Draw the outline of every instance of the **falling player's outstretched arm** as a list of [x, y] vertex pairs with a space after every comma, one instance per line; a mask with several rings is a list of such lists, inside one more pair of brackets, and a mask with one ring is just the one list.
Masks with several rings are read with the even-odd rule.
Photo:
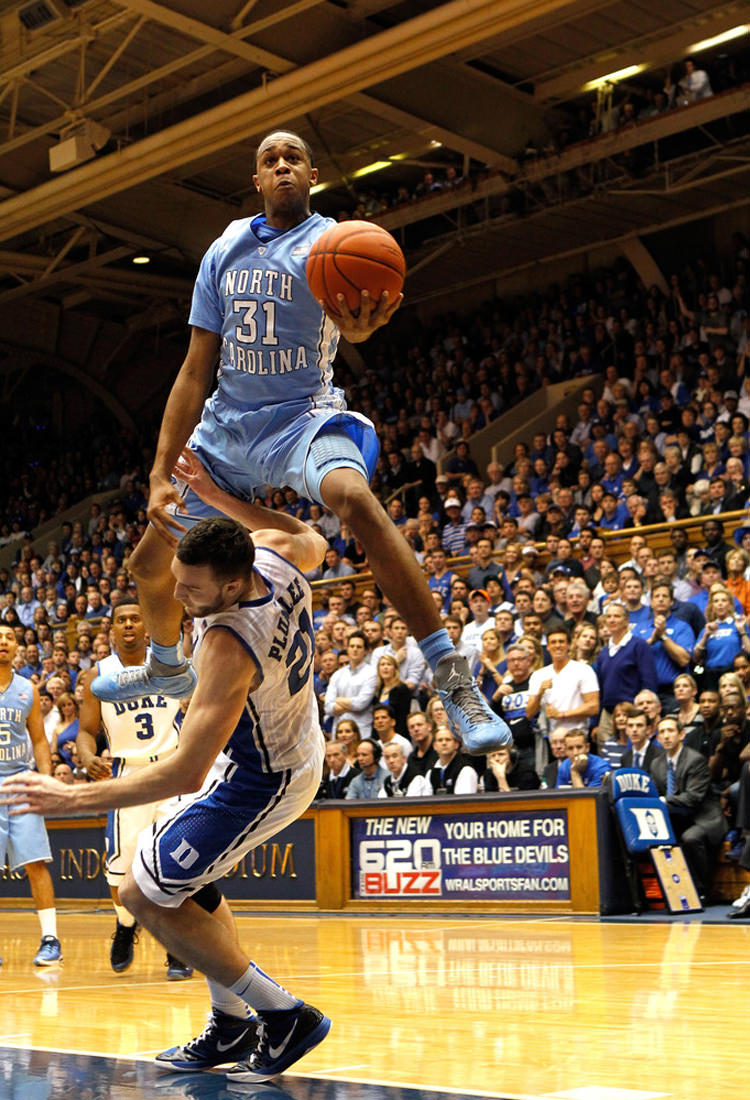
[[326, 540], [305, 523], [288, 514], [235, 498], [217, 486], [195, 454], [188, 449], [184, 449], [175, 467], [175, 475], [185, 481], [201, 499], [252, 531], [255, 545], [267, 547], [274, 550], [305, 572], [315, 569], [323, 560], [327, 546]]
[[179, 496], [171, 480], [172, 470], [193, 429], [199, 420], [205, 399], [211, 384], [220, 346], [219, 334], [197, 327], [192, 327], [190, 343], [186, 357], [175, 380], [166, 404], [150, 479], [148, 518], [158, 534], [173, 546], [177, 541], [176, 531], [185, 531], [184, 526], [165, 510], [168, 504], [179, 504]]
[[101, 723], [101, 703], [90, 690], [90, 683], [98, 673], [95, 667], [81, 673], [83, 692], [79, 715], [79, 730], [76, 741], [81, 761], [89, 776], [95, 780], [108, 778], [111, 774], [111, 767], [97, 755], [96, 739]]
[[67, 785], [49, 776], [28, 772], [9, 777], [0, 788], [0, 804], [11, 804], [11, 814], [32, 812], [59, 815], [91, 812], [149, 803], [198, 790], [220, 751], [224, 748], [237, 725], [249, 693], [259, 685], [260, 677], [256, 664], [240, 641], [227, 629], [217, 626], [206, 633], [198, 659], [198, 683], [182, 727], [177, 751], [170, 756], [124, 777], [83, 785]]

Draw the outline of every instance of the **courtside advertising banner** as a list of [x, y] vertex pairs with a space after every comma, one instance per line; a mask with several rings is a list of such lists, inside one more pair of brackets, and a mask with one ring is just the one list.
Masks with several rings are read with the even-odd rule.
[[484, 814], [421, 814], [397, 816], [358, 817], [351, 819], [352, 895], [355, 899], [396, 898], [532, 901], [571, 900], [567, 811], [562, 809]]

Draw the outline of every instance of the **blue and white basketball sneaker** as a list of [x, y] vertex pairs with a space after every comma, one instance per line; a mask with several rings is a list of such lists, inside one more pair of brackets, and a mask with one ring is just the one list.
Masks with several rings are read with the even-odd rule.
[[34, 965], [39, 967], [53, 965], [63, 960], [60, 941], [55, 937], [48, 935], [42, 938], [39, 948], [33, 960]]
[[[145, 665], [129, 666], [115, 672], [96, 676], [91, 684], [91, 691], [99, 699], [106, 702], [119, 702], [139, 698], [145, 695], [158, 694], [172, 698], [183, 698], [192, 694], [197, 683], [197, 675], [189, 661], [178, 667], [165, 665], [150, 657]], [[175, 669], [170, 673], [164, 674], [165, 669]]]
[[298, 1008], [282, 1011], [265, 1011], [258, 1014], [258, 1037], [256, 1047], [249, 1056], [227, 1071], [227, 1082], [264, 1082], [282, 1073], [323, 1040], [330, 1030], [332, 1021], [311, 1005], [302, 1003]]
[[473, 755], [482, 755], [512, 744], [512, 734], [506, 723], [492, 711], [472, 676], [466, 658], [455, 653], [446, 655], [438, 661], [434, 674], [433, 683], [454, 729], [460, 736], [467, 752]]
[[155, 1061], [158, 1067], [168, 1071], [189, 1072], [207, 1069], [229, 1062], [234, 1062], [251, 1053], [256, 1045], [259, 1020], [254, 1016], [242, 1019], [214, 1009], [208, 1016], [208, 1022], [202, 1033], [182, 1046], [171, 1048], [157, 1055]]

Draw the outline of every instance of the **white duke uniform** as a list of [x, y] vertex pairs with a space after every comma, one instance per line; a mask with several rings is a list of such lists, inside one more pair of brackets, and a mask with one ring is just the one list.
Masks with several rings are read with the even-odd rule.
[[133, 870], [140, 889], [157, 904], [175, 908], [207, 882], [214, 881], [233, 868], [244, 855], [296, 820], [312, 802], [321, 782], [325, 742], [320, 728], [312, 674], [314, 647], [311, 590], [302, 573], [282, 556], [267, 548], [257, 548], [255, 568], [269, 589], [266, 595], [196, 621], [196, 655], [208, 630], [223, 628], [231, 632], [249, 652], [259, 672], [260, 685], [248, 695], [246, 706], [224, 750], [219, 753], [199, 792], [178, 799], [169, 817], [141, 834]]
[[[178, 700], [152, 694], [128, 702], [101, 703], [101, 719], [113, 758], [112, 767], [113, 778], [123, 777], [175, 752], [178, 745], [177, 717], [180, 707]], [[165, 814], [170, 799], [108, 811], [106, 834], [106, 875], [109, 885], [118, 887], [133, 861], [139, 833]], [[116, 653], [97, 663], [98, 675], [115, 673], [124, 667]]]
[[[308, 483], [305, 473], [311, 442], [328, 426], [343, 430], [357, 448], [371, 477], [380, 448], [373, 426], [364, 415], [347, 411], [343, 392], [332, 385], [332, 366], [338, 342], [338, 330], [313, 297], [304, 272], [311, 245], [335, 222], [314, 214], [287, 231], [272, 230], [262, 218], [235, 220], [209, 248], [202, 260], [194, 291], [189, 324], [215, 333], [222, 338], [217, 389], [205, 404], [202, 417], [188, 442], [220, 486], [235, 496], [251, 499], [266, 486], [291, 485], [303, 498], [319, 499], [319, 486]], [[179, 480], [189, 519], [217, 514]]]

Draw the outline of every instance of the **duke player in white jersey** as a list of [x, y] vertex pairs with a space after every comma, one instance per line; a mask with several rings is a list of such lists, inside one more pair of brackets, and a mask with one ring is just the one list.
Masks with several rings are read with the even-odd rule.
[[[51, 754], [44, 728], [37, 686], [13, 671], [13, 662], [17, 649], [16, 637], [11, 626], [0, 625], [0, 777], [11, 776], [28, 770], [28, 745], [30, 740], [36, 766], [40, 773], [49, 776], [51, 772]], [[29, 815], [18, 818], [9, 814], [7, 806], [0, 806], [0, 868], [4, 865], [7, 857], [11, 871], [25, 866], [41, 926], [42, 934], [41, 944], [33, 961], [36, 966], [52, 965], [62, 959], [61, 946], [57, 936], [54, 888], [47, 864], [52, 858], [44, 820], [41, 816]]]
[[[147, 653], [145, 627], [138, 602], [124, 601], [113, 610], [110, 634], [114, 652], [81, 675], [83, 692], [76, 743], [81, 760], [89, 776], [96, 780], [110, 777], [121, 778], [171, 755], [177, 750], [179, 701], [156, 694], [118, 703], [102, 703], [90, 691], [91, 680], [98, 674], [144, 663]], [[110, 962], [114, 972], [123, 973], [132, 964], [138, 926], [134, 918], [120, 902], [119, 888], [134, 857], [138, 835], [166, 812], [168, 803], [162, 800], [155, 803], [112, 810], [108, 813], [106, 836], [106, 875], [116, 914], [116, 925], [110, 949]], [[192, 976], [192, 969], [169, 953], [167, 959], [167, 979], [182, 980]], [[105, 763], [97, 754], [96, 737], [101, 727], [106, 735], [112, 757], [112, 765]]]
[[177, 752], [123, 778], [73, 787], [30, 773], [7, 779], [2, 796], [15, 802], [13, 813], [38, 812], [67, 813], [128, 806], [184, 794], [171, 814], [140, 834], [135, 860], [120, 889], [122, 903], [161, 943], [207, 975], [213, 1009], [206, 1030], [194, 1040], [160, 1054], [156, 1061], [166, 1069], [190, 1071], [220, 1065], [253, 1046], [227, 1074], [233, 1080], [261, 1082], [281, 1073], [326, 1036], [331, 1023], [320, 1011], [290, 994], [249, 960], [240, 947], [229, 909], [213, 883], [249, 852], [297, 818], [312, 801], [321, 781], [324, 747], [312, 677], [314, 639], [311, 590], [303, 574], [322, 558], [326, 540], [294, 517], [230, 498], [212, 483], [194, 455], [186, 451], [181, 476], [219, 509], [240, 519], [216, 518], [200, 520], [181, 540], [173, 561], [174, 591], [195, 621], [197, 686], [181, 728]]
[[[170, 560], [177, 537], [208, 509], [186, 485], [172, 480], [173, 468], [186, 442], [225, 491], [249, 501], [267, 485], [292, 487], [302, 496], [331, 508], [365, 547], [375, 580], [407, 622], [433, 672], [435, 686], [468, 751], [481, 754], [510, 742], [510, 732], [477, 688], [465, 659], [455, 652], [415, 557], [368, 487], [378, 454], [378, 440], [370, 420], [346, 410], [343, 393], [332, 386], [332, 367], [339, 336], [359, 343], [388, 321], [401, 300], [389, 302], [387, 293], [375, 304], [364, 291], [355, 317], [339, 295], [337, 313], [330, 313], [311, 295], [304, 269], [311, 246], [332, 223], [309, 210], [309, 194], [318, 177], [309, 146], [295, 133], [280, 130], [265, 137], [259, 146], [253, 180], [264, 201], [264, 215], [231, 223], [203, 258], [192, 298], [190, 347], [167, 402], [150, 481], [149, 528], [129, 562], [152, 641], [150, 660], [141, 670], [130, 669], [94, 680], [92, 691], [103, 700], [123, 700], [154, 691], [175, 696], [188, 694], [195, 679], [180, 644], [181, 608], [171, 597]], [[219, 358], [218, 388], [204, 404]]]

